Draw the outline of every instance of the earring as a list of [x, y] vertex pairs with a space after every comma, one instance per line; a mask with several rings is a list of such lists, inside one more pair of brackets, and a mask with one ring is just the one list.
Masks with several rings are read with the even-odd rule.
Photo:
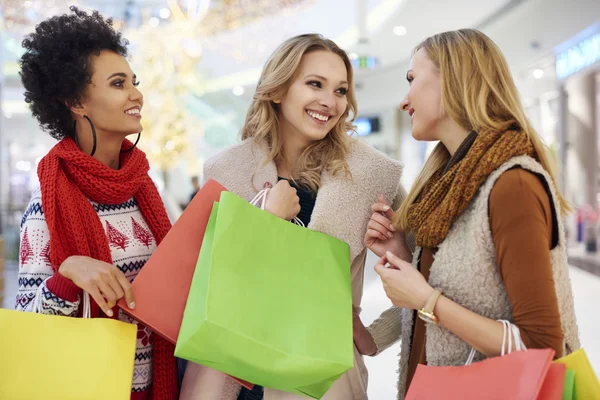
[[77, 139], [76, 124], [76, 120], [74, 120], [72, 126], [73, 135], [73, 139], [78, 147], [79, 147], [78, 138]]
[[93, 138], [93, 145], [92, 150], [90, 156], [92, 156], [95, 154], [97, 142], [97, 138], [95, 128], [90, 118], [85, 115], [84, 114], [84, 118], [89, 122], [92, 132]]
[[139, 141], [141, 136], [141, 131], [138, 135], [136, 140], [134, 144], [129, 148], [121, 151], [120, 153], [125, 153], [130, 151], [134, 149], [137, 145]]

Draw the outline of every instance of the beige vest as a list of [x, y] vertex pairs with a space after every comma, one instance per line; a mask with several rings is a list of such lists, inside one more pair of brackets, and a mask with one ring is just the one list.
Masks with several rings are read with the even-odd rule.
[[[558, 212], [558, 202], [555, 188], [549, 175], [538, 162], [527, 156], [519, 156], [508, 161], [490, 175], [471, 204], [453, 225], [445, 240], [440, 245], [431, 268], [429, 282], [431, 286], [443, 292], [445, 296], [466, 308], [491, 319], [501, 319], [512, 320], [511, 305], [501, 278], [495, 256], [495, 247], [493, 242], [488, 213], [489, 197], [495, 183], [502, 174], [513, 167], [518, 166], [543, 176], [548, 184], [552, 195], [551, 200]], [[580, 347], [567, 260], [564, 226], [559, 216], [558, 220], [559, 240], [558, 244], [551, 252], [551, 262], [565, 342], [564, 355]], [[428, 365], [437, 366], [464, 365], [471, 349], [468, 344], [449, 331], [439, 326], [427, 325], [426, 357]], [[404, 399], [413, 325], [413, 310], [402, 310], [402, 340], [400, 358], [400, 374], [398, 386], [398, 399]], [[413, 264], [416, 268], [422, 249], [416, 248]], [[475, 360], [480, 360], [485, 357], [478, 352]]]

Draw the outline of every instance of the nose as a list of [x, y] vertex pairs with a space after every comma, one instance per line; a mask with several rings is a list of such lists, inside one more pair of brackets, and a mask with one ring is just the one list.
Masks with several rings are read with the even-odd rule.
[[319, 100], [320, 105], [321, 105], [328, 108], [333, 108], [335, 105], [336, 100], [334, 94], [323, 91], [323, 92]]
[[133, 87], [133, 88], [130, 93], [130, 100], [135, 101], [140, 103], [140, 105], [143, 105], [143, 95], [140, 90], [137, 87]]
[[401, 102], [399, 108], [403, 111], [408, 111], [409, 109], [409, 104], [408, 99], [406, 96]]

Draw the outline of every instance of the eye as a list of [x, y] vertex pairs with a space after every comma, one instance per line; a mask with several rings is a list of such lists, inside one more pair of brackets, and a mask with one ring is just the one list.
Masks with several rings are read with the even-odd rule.
[[140, 82], [141, 81], [137, 80], [133, 82], [133, 86], [136, 87], [138, 87], [140, 83]]
[[341, 88], [336, 91], [343, 96], [344, 96], [348, 93], [348, 89], [346, 88]]
[[413, 76], [409, 75], [408, 74], [406, 78], [409, 84], [411, 84], [413, 82], [414, 78]]
[[112, 85], [117, 87], [122, 88], [124, 85], [124, 80], [115, 80], [117, 81], [113, 81]]
[[306, 83], [308, 84], [306, 85], [312, 86], [318, 88], [322, 88], [322, 86], [321, 82], [317, 81], [310, 81]]

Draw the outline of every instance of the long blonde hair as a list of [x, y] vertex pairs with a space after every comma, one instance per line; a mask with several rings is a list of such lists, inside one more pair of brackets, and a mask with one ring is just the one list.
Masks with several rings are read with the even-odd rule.
[[279, 128], [280, 118], [279, 107], [274, 101], [286, 94], [294, 79], [303, 56], [312, 51], [329, 51], [339, 56], [344, 62], [347, 72], [348, 89], [346, 95], [348, 104], [346, 110], [337, 123], [325, 138], [312, 144], [305, 149], [292, 169], [292, 179], [316, 191], [321, 185], [321, 171], [326, 170], [334, 175], [341, 173], [351, 176], [346, 160], [350, 143], [348, 132], [354, 129], [352, 124], [357, 112], [357, 108], [354, 90], [352, 65], [347, 54], [332, 41], [318, 34], [303, 34], [289, 39], [277, 48], [271, 56], [264, 67], [260, 78], [241, 133], [242, 141], [252, 137], [257, 142], [266, 142], [270, 150], [268, 163], [283, 156], [283, 146]]
[[[510, 121], [515, 121], [528, 136], [535, 150], [539, 162], [550, 175], [553, 182], [557, 188], [559, 207], [564, 215], [571, 210], [570, 205], [558, 190], [555, 175], [547, 153], [546, 147], [527, 119], [507, 63], [500, 49], [490, 38], [478, 30], [470, 29], [462, 29], [438, 34], [426, 39], [413, 50], [413, 55], [422, 48], [440, 71], [442, 89], [442, 106], [445, 113], [462, 127], [470, 131], [484, 132], [490, 130], [499, 132], [506, 131]], [[443, 143], [439, 142], [425, 163], [407, 197], [394, 217], [394, 225], [404, 230], [408, 230], [408, 219], [409, 209], [434, 174], [448, 163], [450, 155]]]

